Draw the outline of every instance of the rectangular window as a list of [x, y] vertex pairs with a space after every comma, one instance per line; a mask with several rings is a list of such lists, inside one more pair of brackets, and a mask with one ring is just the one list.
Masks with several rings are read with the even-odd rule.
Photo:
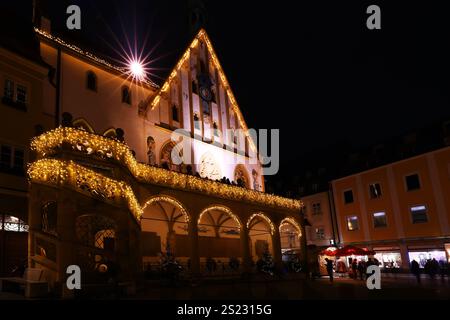
[[4, 91], [4, 97], [10, 100], [13, 100], [14, 98], [14, 82], [11, 80], [7, 79], [5, 80]]
[[17, 85], [16, 101], [21, 104], [26, 104], [27, 100], [27, 89], [25, 86], [21, 85]]
[[352, 190], [348, 190], [344, 192], [344, 202], [345, 204], [349, 204], [354, 202], [353, 194]]
[[359, 229], [358, 217], [356, 216], [349, 216], [351, 217], [347, 217], [347, 229], [350, 231], [354, 231]]
[[411, 215], [412, 219], [412, 223], [416, 224], [417, 223], [424, 223], [428, 222], [427, 211], [427, 209], [425, 205], [420, 205], [418, 206], [414, 206], [410, 208]]
[[315, 230], [316, 239], [319, 240], [324, 240], [325, 238], [325, 232], [323, 227], [317, 227]]
[[374, 184], [370, 184], [369, 187], [370, 198], [372, 199], [376, 199], [381, 197], [382, 193], [381, 192], [381, 187], [379, 183], [372, 183]]
[[24, 170], [24, 151], [20, 149], [14, 149], [14, 153], [13, 166], [14, 169], [21, 172]]
[[377, 228], [387, 227], [386, 213], [384, 212], [375, 212], [374, 214], [373, 212], [373, 217], [374, 227]]
[[5, 169], [9, 169], [11, 166], [11, 160], [12, 150], [10, 146], [2, 145], [0, 148], [0, 167]]
[[411, 191], [415, 190], [420, 189], [420, 182], [418, 174], [414, 174], [410, 175], [405, 177], [405, 178], [407, 189], [407, 191]]
[[318, 215], [322, 213], [321, 208], [321, 203], [319, 202], [315, 203], [313, 203], [312, 206], [313, 211], [312, 214], [314, 215]]

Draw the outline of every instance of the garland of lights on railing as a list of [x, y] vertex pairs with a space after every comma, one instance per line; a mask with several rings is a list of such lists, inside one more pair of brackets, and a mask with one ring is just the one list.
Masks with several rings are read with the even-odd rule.
[[60, 127], [34, 138], [31, 144], [31, 149], [37, 152], [40, 157], [47, 157], [58, 152], [64, 146], [76, 152], [81, 152], [91, 156], [108, 160], [113, 160], [127, 167], [137, 180], [141, 182], [167, 186], [173, 188], [198, 192], [204, 194], [233, 200], [242, 201], [278, 208], [282, 208], [296, 210], [300, 210], [302, 206], [302, 201], [291, 199], [247, 189], [197, 177], [143, 164], [137, 162], [132, 153], [127, 145], [118, 141], [74, 128], [68, 127]]
[[126, 204], [129, 209], [138, 221], [142, 215], [142, 209], [137, 200], [131, 187], [127, 184], [121, 181], [117, 181], [102, 175], [77, 164], [70, 160], [42, 159], [30, 164], [28, 170], [28, 177], [32, 182], [55, 186], [66, 187], [89, 195], [110, 202], [120, 205]]

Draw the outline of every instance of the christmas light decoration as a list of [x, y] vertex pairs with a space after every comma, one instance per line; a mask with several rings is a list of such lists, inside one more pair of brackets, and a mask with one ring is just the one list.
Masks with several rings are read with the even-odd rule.
[[151, 104], [151, 111], [158, 105], [162, 95], [166, 93], [172, 80], [177, 76], [178, 72], [186, 61], [190, 56], [191, 50], [195, 48], [198, 44], [200, 40], [206, 43], [208, 49], [211, 55], [212, 62], [217, 70], [222, 83], [231, 104], [233, 110], [236, 114], [238, 118], [241, 128], [243, 128], [247, 138], [249, 139], [250, 146], [255, 153], [257, 150], [253, 140], [248, 132], [248, 128], [245, 122], [242, 114], [226, 77], [223, 71], [213, 47], [209, 39], [205, 30], [201, 29], [197, 35], [178, 62], [168, 78], [154, 98]]
[[139, 182], [166, 186], [171, 188], [195, 192], [230, 200], [241, 201], [253, 204], [258, 204], [275, 208], [294, 210], [299, 212], [302, 206], [302, 201], [291, 199], [221, 183], [152, 166], [137, 162], [128, 146], [123, 143], [113, 139], [86, 132], [86, 131], [74, 128], [66, 127], [61, 127], [47, 132], [33, 139], [31, 145], [31, 149], [37, 152], [38, 156], [42, 158], [48, 157], [64, 151], [68, 151], [76, 153], [81, 153], [86, 157], [90, 157], [107, 161], [111, 161], [126, 167]]
[[121, 206], [126, 205], [138, 222], [142, 215], [142, 209], [137, 200], [131, 187], [124, 182], [111, 179], [75, 163], [71, 161], [52, 159], [41, 159], [29, 165], [28, 174], [30, 181], [37, 183], [48, 185], [68, 188], [102, 200], [111, 203]]
[[166, 202], [171, 204], [179, 209], [183, 215], [186, 223], [189, 223], [190, 219], [190, 217], [187, 211], [181, 203], [175, 199], [167, 196], [157, 196], [148, 200], [143, 206], [143, 211], [149, 206], [153, 204], [154, 203], [161, 202]]
[[302, 234], [300, 225], [298, 223], [293, 217], [286, 217], [281, 221], [279, 229], [281, 233], [281, 229], [284, 225], [288, 224], [292, 225], [297, 231], [299, 239], [300, 238]]
[[[114, 65], [103, 59], [98, 57], [97, 56], [74, 45], [66, 42], [60, 38], [52, 35], [43, 30], [35, 27], [34, 30], [36, 33], [45, 38], [49, 41], [61, 46], [86, 58], [94, 62], [110, 69], [112, 69], [120, 73], [125, 76], [129, 74], [134, 70], [136, 71], [139, 69], [137, 64], [132, 65], [130, 61], [129, 67], [121, 67]], [[143, 77], [138, 79], [142, 82], [154, 88], [159, 89], [159, 86], [147, 78]], [[139, 64], [142, 68], [142, 74], [144, 70], [142, 63], [135, 61], [134, 62]]]
[[200, 214], [198, 220], [198, 224], [200, 224], [200, 222], [204, 214], [205, 214], [208, 212], [216, 210], [216, 211], [220, 211], [224, 212], [234, 220], [239, 227], [239, 229], [240, 229], [242, 225], [238, 217], [232, 213], [232, 211], [228, 208], [224, 206], [218, 205], [214, 206], [211, 206], [203, 210]]
[[274, 224], [272, 222], [265, 214], [261, 213], [256, 213], [252, 215], [247, 222], [247, 228], [250, 232], [250, 224], [254, 218], [260, 218], [266, 222], [267, 222], [270, 227], [270, 232], [273, 237], [275, 230]]

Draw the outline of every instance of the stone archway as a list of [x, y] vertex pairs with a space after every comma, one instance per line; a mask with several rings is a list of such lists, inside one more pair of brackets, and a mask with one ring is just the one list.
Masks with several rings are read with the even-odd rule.
[[190, 217], [186, 209], [183, 204], [174, 198], [164, 195], [150, 198], [143, 206], [143, 214], [141, 219], [142, 241], [142, 252], [144, 268], [159, 264], [161, 255], [171, 255], [175, 257], [182, 263], [186, 264], [190, 254], [190, 250], [188, 238]]
[[201, 263], [201, 271], [205, 274], [229, 274], [238, 272], [242, 263], [242, 254], [241, 235], [242, 223], [239, 219], [228, 207], [221, 205], [211, 205], [201, 211], [198, 220], [199, 254]]
[[289, 251], [295, 251], [299, 253], [301, 249], [301, 244], [300, 239], [302, 235], [301, 229], [299, 224], [294, 218], [290, 217], [286, 217], [281, 221], [279, 226], [280, 240], [281, 247], [282, 253]]
[[254, 214], [248, 219], [247, 223], [247, 227], [249, 239], [250, 249], [250, 255], [254, 263], [261, 258], [266, 251], [273, 256], [274, 254], [274, 249], [273, 236], [276, 230], [273, 223], [269, 217], [263, 213], [259, 212]]

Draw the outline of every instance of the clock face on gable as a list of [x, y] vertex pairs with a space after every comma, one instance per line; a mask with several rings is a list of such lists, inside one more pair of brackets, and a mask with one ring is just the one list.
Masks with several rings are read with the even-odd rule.
[[199, 166], [199, 173], [201, 177], [206, 178], [213, 179], [211, 180], [221, 179], [221, 172], [219, 167], [212, 154], [208, 152], [202, 156]]
[[203, 97], [201, 98], [209, 102], [210, 100], [211, 102], [212, 96], [211, 89], [207, 87], [203, 86], [199, 89], [200, 96]]

